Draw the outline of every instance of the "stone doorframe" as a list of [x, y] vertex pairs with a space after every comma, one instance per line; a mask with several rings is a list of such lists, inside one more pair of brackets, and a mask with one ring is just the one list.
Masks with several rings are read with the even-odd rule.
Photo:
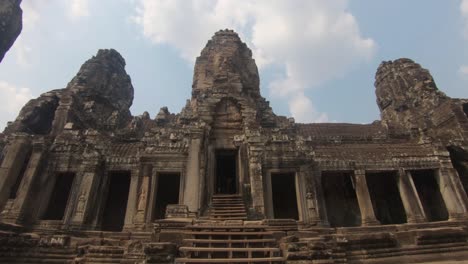
[[305, 198], [305, 184], [300, 184], [306, 182], [303, 178], [303, 174], [299, 173], [299, 169], [269, 169], [265, 178], [265, 212], [266, 218], [274, 219], [273, 199], [271, 178], [272, 174], [278, 174], [276, 173], [287, 174], [294, 174], [295, 187], [296, 193], [296, 197], [299, 222], [304, 222], [304, 215], [306, 203]]
[[178, 204], [182, 204], [184, 199], [185, 179], [185, 175], [183, 171], [170, 169], [153, 169], [150, 183], [149, 202], [148, 200], [147, 210], [148, 212], [146, 218], [146, 223], [152, 223], [154, 216], [154, 208], [156, 204], [157, 190], [159, 182], [159, 178], [161, 174], [179, 174], [179, 191]]
[[236, 151], [236, 184], [237, 194], [243, 196], [243, 185], [245, 177], [245, 171], [244, 166], [248, 164], [247, 157], [242, 157], [242, 153], [239, 148], [231, 144], [227, 145], [221, 144], [213, 144], [208, 147], [207, 175], [207, 181], [206, 181], [208, 193], [208, 202], [211, 201], [211, 197], [215, 194], [216, 172], [216, 152], [221, 150], [232, 151]]

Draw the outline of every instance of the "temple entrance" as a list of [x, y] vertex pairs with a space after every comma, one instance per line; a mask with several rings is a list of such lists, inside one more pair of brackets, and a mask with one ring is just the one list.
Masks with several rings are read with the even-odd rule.
[[296, 188], [295, 173], [272, 173], [271, 176], [272, 200], [273, 200], [273, 214], [275, 219], [292, 219], [299, 220], [299, 216], [298, 209]]
[[216, 168], [215, 191], [216, 194], [233, 194], [237, 193], [237, 171], [236, 167], [237, 163], [237, 150], [220, 150], [216, 152]]
[[[453, 166], [456, 170], [458, 173], [461, 182], [466, 193], [468, 194], [468, 152], [464, 151], [461, 147], [448, 147], [448, 149]], [[467, 103], [467, 107], [468, 109], [468, 105]]]
[[340, 227], [361, 226], [361, 216], [354, 185], [353, 174], [350, 172], [322, 172], [322, 183], [325, 199], [328, 219], [331, 227]]
[[57, 174], [55, 183], [49, 201], [48, 206], [42, 218], [44, 220], [62, 220], [64, 216], [74, 178], [74, 173], [61, 173]]
[[108, 193], [103, 215], [102, 224], [101, 226], [103, 231], [122, 231], [124, 224], [128, 198], [130, 181], [130, 171], [123, 171], [121, 172], [109, 172], [109, 186]]
[[412, 177], [421, 202], [424, 209], [425, 214], [428, 221], [443, 221], [448, 219], [448, 213], [444, 202], [437, 182], [435, 176], [435, 172], [432, 170], [417, 170], [411, 172]]
[[389, 224], [400, 224], [406, 222], [406, 215], [397, 184], [397, 173], [393, 171], [388, 171], [386, 172], [366, 173], [366, 179], [370, 196], [371, 198], [373, 207], [376, 217], [382, 225]]
[[164, 219], [167, 205], [172, 204], [179, 204], [180, 175], [177, 173], [162, 173], [158, 175], [158, 181], [157, 186], [155, 206], [153, 215], [153, 219]]

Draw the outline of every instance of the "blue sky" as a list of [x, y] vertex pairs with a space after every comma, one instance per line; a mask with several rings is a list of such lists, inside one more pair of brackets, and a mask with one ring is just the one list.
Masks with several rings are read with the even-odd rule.
[[296, 122], [335, 122], [368, 123], [379, 118], [379, 112], [375, 102], [374, 75], [381, 61], [409, 57], [431, 71], [439, 88], [449, 96], [468, 98], [468, 0], [415, 0], [409, 1], [353, 0], [255, 0], [193, 0], [23, 0], [24, 26], [22, 34], [0, 64], [0, 102], [0, 127], [15, 118], [24, 103], [46, 91], [65, 87], [83, 63], [102, 48], [115, 48], [125, 58], [135, 91], [135, 99], [131, 109], [133, 116], [148, 111], [153, 118], [161, 106], [168, 106], [171, 112], [179, 112], [189, 97], [190, 99], [194, 60], [214, 32], [223, 28], [233, 28], [252, 49], [260, 71], [262, 95], [270, 101], [276, 114], [296, 117]]

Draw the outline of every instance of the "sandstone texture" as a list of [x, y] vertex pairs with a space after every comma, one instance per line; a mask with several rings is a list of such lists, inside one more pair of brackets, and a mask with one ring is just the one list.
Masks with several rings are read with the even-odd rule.
[[0, 62], [2, 61], [6, 53], [11, 47], [20, 33], [22, 29], [22, 10], [20, 7], [21, 0], [4, 0], [0, 2]]
[[64, 89], [54, 90], [43, 94], [38, 98], [29, 101], [22, 109], [17, 119], [5, 129], [5, 133], [20, 132], [41, 134], [58, 133], [65, 128], [93, 128], [105, 131], [112, 131], [125, 126], [130, 122], [131, 118], [129, 109], [132, 103], [134, 90], [130, 79], [125, 70], [125, 61], [116, 50], [99, 50], [96, 56], [84, 63], [77, 74]]
[[65, 88], [50, 91], [28, 102], [0, 136], [0, 263], [189, 263], [453, 263], [468, 260], [468, 100], [449, 97], [438, 89], [429, 71], [407, 58], [382, 63], [377, 70], [375, 81], [377, 102], [382, 118], [370, 124], [325, 123], [315, 124], [296, 123], [294, 119], [276, 115], [260, 93], [259, 76], [251, 51], [233, 30], [222, 30], [215, 33], [196, 60], [191, 96], [179, 113], [164, 107], [157, 112], [132, 116], [129, 110], [133, 100], [134, 90], [122, 57], [116, 50], [101, 50], [84, 64]]

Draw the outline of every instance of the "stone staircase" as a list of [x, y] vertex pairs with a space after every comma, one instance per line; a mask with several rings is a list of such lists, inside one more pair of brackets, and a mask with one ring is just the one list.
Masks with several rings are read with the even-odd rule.
[[226, 225], [226, 221], [210, 222], [196, 224], [186, 227], [186, 235], [191, 237], [183, 241], [183, 246], [178, 249], [183, 257], [175, 259], [175, 262], [179, 264], [188, 263], [278, 263], [284, 263], [284, 259], [281, 255], [281, 251], [271, 231], [266, 231], [264, 225], [245, 225], [240, 221], [231, 221], [235, 223], [241, 222], [241, 224], [233, 225]]
[[212, 200], [211, 206], [208, 213], [209, 219], [216, 220], [247, 220], [247, 214], [244, 202], [242, 198], [239, 194], [216, 194], [218, 195], [213, 195]]
[[90, 246], [86, 251], [85, 257], [79, 259], [78, 263], [89, 264], [99, 264], [104, 263], [109, 264], [116, 263], [120, 264], [123, 258], [124, 254], [124, 248], [117, 246]]

